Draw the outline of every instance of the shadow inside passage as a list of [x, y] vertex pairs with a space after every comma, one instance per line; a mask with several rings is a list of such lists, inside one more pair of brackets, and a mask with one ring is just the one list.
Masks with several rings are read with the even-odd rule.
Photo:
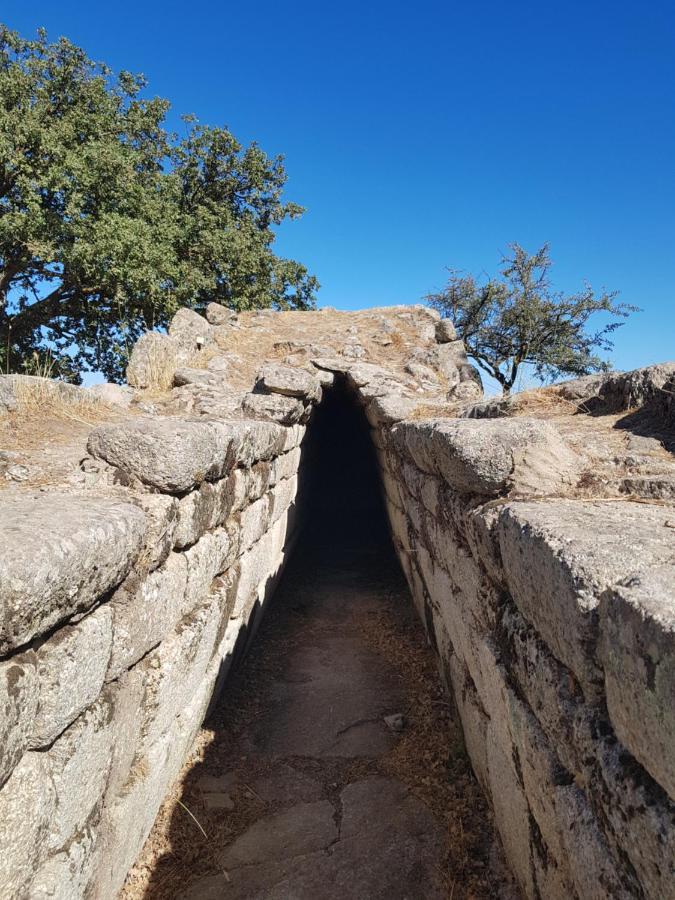
[[[443, 690], [425, 632], [416, 614], [390, 539], [376, 459], [365, 416], [341, 384], [326, 392], [310, 423], [304, 454], [301, 497], [304, 527], [274, 595], [267, 605], [254, 641], [255, 625], [243, 630], [233, 651], [224, 692], [215, 699], [180, 787], [180, 803], [166, 803], [140, 861], [153, 869], [143, 896], [148, 900], [267, 897], [265, 885], [241, 887], [242, 872], [268, 871], [284, 838], [269, 847], [255, 829], [291, 807], [310, 810], [329, 802], [334, 810], [324, 828], [356, 814], [342, 805], [349, 792], [363, 790], [369, 779], [381, 779], [371, 808], [365, 810], [368, 835], [349, 848], [331, 842], [329, 855], [319, 854], [316, 865], [288, 877], [304, 880], [297, 896], [321, 900], [370, 896], [432, 900], [447, 897], [448, 879], [468, 878], [475, 898], [500, 896], [489, 872], [494, 839], [485, 802], [466, 756], [458, 718]], [[231, 847], [253, 828], [254, 837], [247, 838], [253, 862], [232, 870]], [[399, 748], [401, 737], [385, 724], [385, 716], [405, 713], [407, 751]], [[346, 893], [320, 866], [338, 865], [341, 852], [350, 888]], [[403, 791], [388, 808], [387, 791]], [[372, 879], [360, 894], [358, 878]], [[288, 852], [289, 867], [296, 865], [292, 847]], [[262, 847], [260, 860], [255, 859], [256, 846]]]

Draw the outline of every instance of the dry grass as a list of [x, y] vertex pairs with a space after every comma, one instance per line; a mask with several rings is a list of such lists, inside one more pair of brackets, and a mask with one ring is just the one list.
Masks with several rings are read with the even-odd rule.
[[14, 380], [14, 391], [18, 408], [12, 413], [12, 417], [28, 419], [36, 422], [45, 417], [77, 422], [87, 425], [92, 425], [114, 414], [112, 408], [95, 395], [83, 388], [50, 379], [32, 376], [17, 376]]

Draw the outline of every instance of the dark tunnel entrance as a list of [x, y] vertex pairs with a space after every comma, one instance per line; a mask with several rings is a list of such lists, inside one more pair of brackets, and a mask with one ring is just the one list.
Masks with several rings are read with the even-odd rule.
[[389, 532], [377, 459], [366, 417], [344, 380], [336, 378], [336, 384], [328, 389], [309, 423], [307, 452], [308, 474], [303, 488], [304, 526], [301, 542], [307, 542], [319, 548], [329, 542], [336, 552], [339, 546], [381, 547], [388, 539]]

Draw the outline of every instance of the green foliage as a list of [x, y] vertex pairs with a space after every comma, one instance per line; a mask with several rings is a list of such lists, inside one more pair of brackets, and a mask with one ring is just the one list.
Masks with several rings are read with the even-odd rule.
[[121, 72], [117, 77], [64, 38], [50, 44], [42, 31], [30, 42], [0, 25], [0, 364], [3, 370], [18, 370], [49, 353], [57, 373], [74, 380], [85, 370], [100, 370], [113, 380], [122, 376], [129, 348], [144, 329], [165, 326], [178, 304], [201, 308], [212, 299], [235, 309], [263, 307], [312, 308], [318, 283], [300, 263], [278, 257], [272, 250], [275, 227], [304, 210], [281, 199], [286, 177], [281, 157], [268, 158], [256, 144], [243, 148], [226, 128], [207, 128], [186, 117], [183, 138], [167, 132], [164, 123], [169, 104], [164, 99], [143, 99], [144, 77]]
[[540, 381], [551, 380], [561, 375], [580, 376], [609, 369], [611, 365], [597, 355], [597, 351], [610, 351], [613, 346], [610, 336], [623, 322], [613, 321], [596, 331], [587, 331], [589, 318], [596, 313], [606, 313], [619, 318], [626, 318], [637, 307], [615, 302], [616, 292], [596, 294], [588, 284], [577, 294], [566, 295], [552, 290], [549, 273], [552, 264], [547, 244], [532, 256], [517, 244], [511, 244], [511, 255], [504, 257], [501, 279], [491, 279], [479, 284], [473, 277], [451, 270], [445, 290], [425, 297], [426, 301], [444, 316], [452, 319], [470, 355], [482, 369], [498, 381], [506, 394], [513, 388], [521, 365], [529, 364]]

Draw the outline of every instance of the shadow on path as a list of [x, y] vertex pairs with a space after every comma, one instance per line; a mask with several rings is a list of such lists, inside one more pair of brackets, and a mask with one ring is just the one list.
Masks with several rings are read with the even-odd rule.
[[[487, 805], [469, 766], [456, 713], [447, 700], [389, 538], [371, 460], [363, 447], [345, 458], [339, 432], [330, 429], [340, 418], [333, 409], [323, 432], [319, 420], [317, 482], [313, 484], [314, 510], [249, 653], [230, 678], [223, 697], [206, 722], [177, 794], [167, 800], [123, 894], [124, 898], [204, 900], [255, 898], [294, 900], [372, 900], [514, 897], [504, 875]], [[343, 459], [360, 460], [361, 472], [339, 466]]]

